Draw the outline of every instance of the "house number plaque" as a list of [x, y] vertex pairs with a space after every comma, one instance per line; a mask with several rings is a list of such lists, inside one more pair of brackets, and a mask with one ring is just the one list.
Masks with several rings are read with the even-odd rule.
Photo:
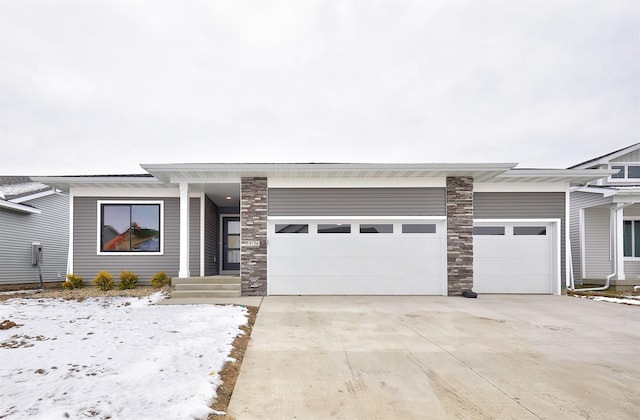
[[260, 245], [260, 241], [256, 240], [251, 240], [247, 241], [247, 246], [252, 247], [259, 247]]

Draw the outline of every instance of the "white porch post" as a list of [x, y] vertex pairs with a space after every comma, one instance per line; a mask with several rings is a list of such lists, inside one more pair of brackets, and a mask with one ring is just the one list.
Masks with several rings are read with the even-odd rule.
[[189, 206], [190, 199], [189, 198], [189, 183], [179, 183], [180, 197], [180, 253], [179, 251], [180, 260], [178, 277], [190, 277], [189, 264], [189, 228], [190, 230], [189, 215], [190, 211]]
[[614, 224], [614, 228], [616, 231], [614, 236], [616, 243], [614, 244], [615, 248], [614, 256], [616, 259], [616, 265], [617, 269], [616, 280], [625, 280], [624, 259], [624, 243], [623, 220], [623, 212], [624, 206], [620, 206], [611, 214], [615, 214]]

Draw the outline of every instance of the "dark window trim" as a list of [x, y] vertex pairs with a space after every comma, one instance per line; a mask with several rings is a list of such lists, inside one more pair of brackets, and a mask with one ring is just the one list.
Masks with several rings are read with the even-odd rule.
[[[97, 251], [98, 255], [164, 255], [164, 200], [137, 200], [97, 200], [98, 213], [97, 222], [98, 226], [97, 239]], [[131, 219], [134, 206], [154, 206], [158, 208], [158, 250], [104, 250], [103, 237], [106, 226], [110, 226], [104, 224], [104, 213], [105, 207], [112, 207], [129, 207], [130, 220]], [[118, 234], [122, 235], [126, 230]], [[130, 221], [130, 225], [135, 221]]]
[[395, 231], [392, 223], [359, 223], [359, 234], [391, 234]]
[[282, 224], [275, 224], [275, 234], [305, 234], [309, 233], [309, 224], [288, 224], [284, 223]]
[[473, 226], [473, 236], [505, 236], [506, 232], [505, 226]]
[[547, 226], [513, 226], [513, 236], [547, 236]]
[[317, 234], [351, 234], [351, 223], [339, 224], [340, 223], [330, 224], [317, 224]]

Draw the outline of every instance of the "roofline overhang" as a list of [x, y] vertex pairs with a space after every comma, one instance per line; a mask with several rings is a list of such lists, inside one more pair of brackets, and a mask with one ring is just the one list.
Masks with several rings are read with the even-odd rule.
[[0, 200], [0, 207], [22, 213], [31, 214], [42, 214], [41, 210], [28, 206], [22, 204], [16, 203], [9, 201]]
[[167, 187], [172, 184], [185, 183], [201, 184], [212, 183], [239, 183], [243, 177], [304, 178], [354, 178], [358, 177], [381, 178], [403, 178], [466, 176], [474, 178], [475, 182], [561, 182], [577, 185], [585, 184], [610, 176], [616, 170], [584, 169], [517, 169], [515, 163], [413, 163], [407, 164], [393, 163], [210, 163], [186, 163], [182, 164], [144, 164], [140, 166], [152, 176], [53, 176], [31, 177], [35, 181], [66, 191], [73, 187], [125, 187], [132, 188]]
[[37, 176], [31, 177], [31, 179], [57, 189], [68, 192], [73, 187], [113, 187], [126, 185], [127, 187], [134, 188], [161, 187], [166, 187], [165, 183], [151, 176], [132, 176], [125, 175], [121, 176]]
[[519, 169], [515, 168], [511, 170], [496, 176], [496, 181], [519, 182], [566, 182], [572, 185], [581, 185], [596, 181], [600, 179], [606, 178], [617, 172], [617, 170], [601, 169]]
[[626, 147], [604, 155], [594, 158], [590, 160], [579, 163], [570, 167], [569, 169], [578, 169], [591, 167], [597, 165], [601, 165], [608, 164], [612, 160], [623, 155], [634, 151], [640, 149], [640, 143], [636, 143]]
[[49, 188], [49, 189], [17, 197], [9, 199], [8, 201], [10, 201], [14, 203], [21, 203], [39, 198], [45, 197], [56, 193], [56, 190], [53, 188]]
[[439, 163], [412, 163], [408, 164], [398, 163], [186, 163], [184, 164], [142, 164], [141, 167], [158, 179], [168, 183], [191, 182], [239, 182], [242, 177], [269, 177], [282, 178], [315, 177], [411, 177], [427, 176], [431, 177], [462, 176], [480, 177], [490, 179], [513, 168], [517, 163]]

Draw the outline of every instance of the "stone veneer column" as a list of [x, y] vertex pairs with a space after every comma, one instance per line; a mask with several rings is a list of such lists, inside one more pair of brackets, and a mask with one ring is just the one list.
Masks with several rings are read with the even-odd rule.
[[241, 200], [240, 204], [241, 240], [241, 261], [240, 265], [242, 296], [266, 296], [267, 290], [267, 178], [249, 178], [241, 178]]
[[467, 177], [447, 177], [446, 188], [447, 202], [446, 206], [447, 216], [447, 252], [448, 286], [448, 295], [460, 295], [464, 289], [472, 289], [473, 285], [473, 178]]

